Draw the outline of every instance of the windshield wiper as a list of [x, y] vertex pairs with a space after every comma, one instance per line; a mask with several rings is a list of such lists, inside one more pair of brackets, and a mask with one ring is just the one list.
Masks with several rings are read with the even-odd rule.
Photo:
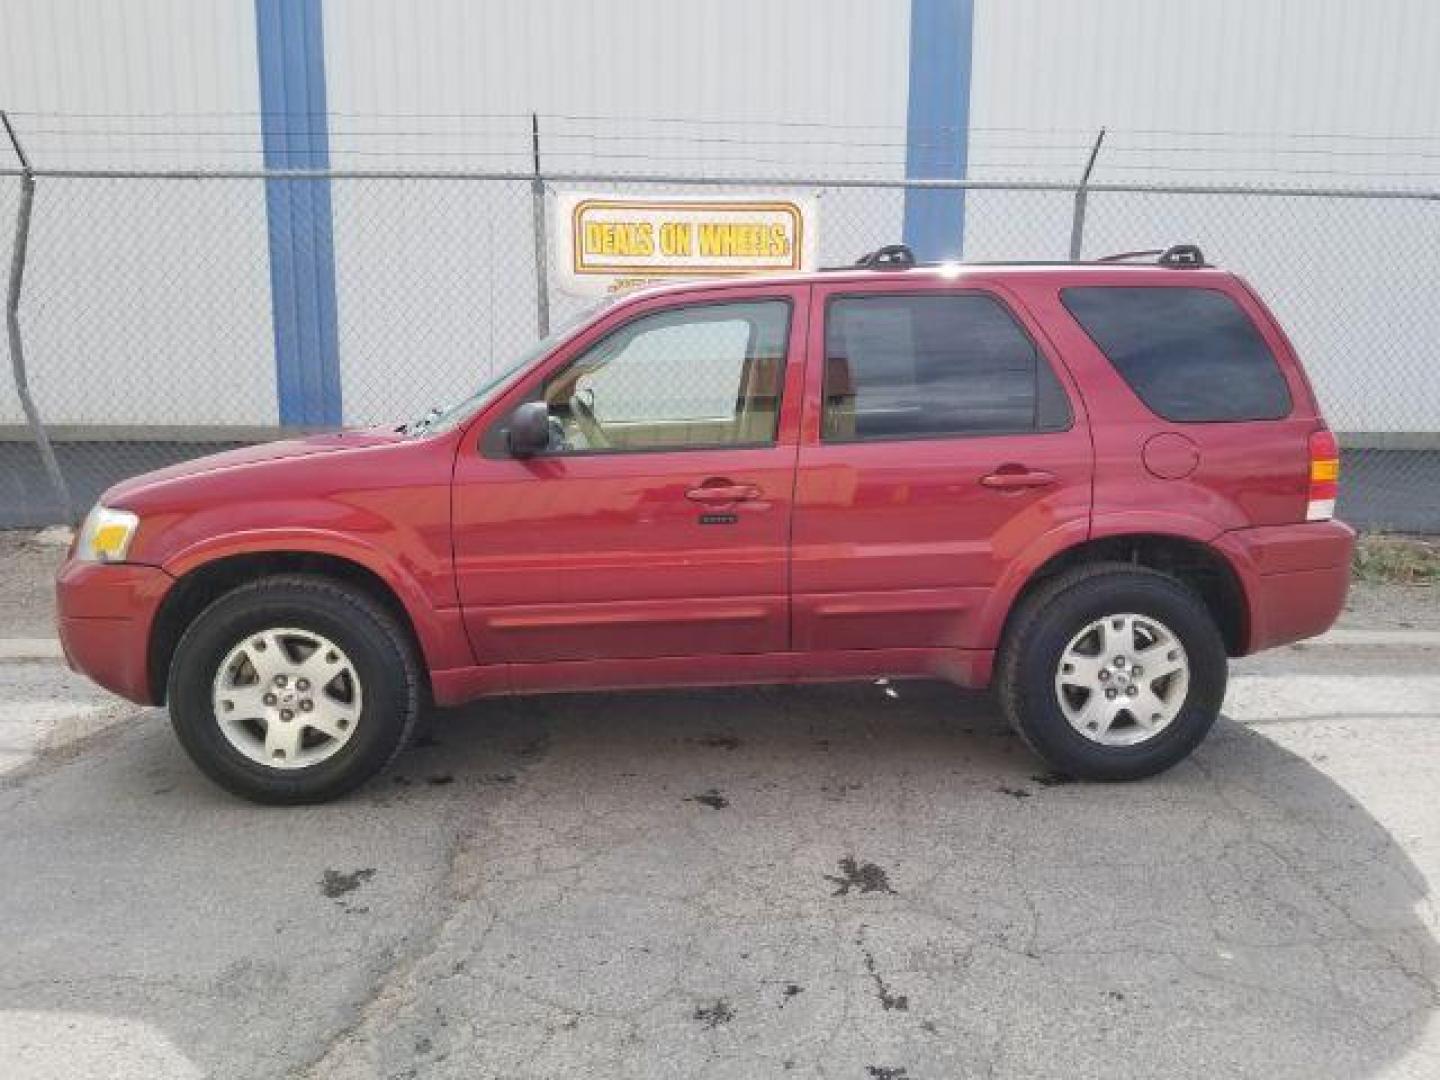
[[416, 436], [423, 433], [443, 414], [443, 410], [437, 406], [430, 409], [421, 417], [402, 428], [403, 433], [408, 436]]

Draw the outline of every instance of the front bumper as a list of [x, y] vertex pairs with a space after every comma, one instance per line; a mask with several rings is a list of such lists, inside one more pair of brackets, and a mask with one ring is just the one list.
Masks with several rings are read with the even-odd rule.
[[118, 563], [108, 564], [69, 560], [62, 566], [56, 581], [58, 628], [61, 642], [68, 665], [110, 691], [139, 704], [154, 704], [157, 698], [150, 684], [148, 668], [148, 645], [155, 616], [174, 579], [158, 567]]
[[1224, 534], [1215, 542], [1237, 572], [1244, 595], [1247, 615], [1243, 652], [1247, 654], [1319, 635], [1328, 630], [1341, 613], [1350, 583], [1355, 534], [1349, 526], [1334, 520], [1281, 526], [1269, 526], [1235, 530]]

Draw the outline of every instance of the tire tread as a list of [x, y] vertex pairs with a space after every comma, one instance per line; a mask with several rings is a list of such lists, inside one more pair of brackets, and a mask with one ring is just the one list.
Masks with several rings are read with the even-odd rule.
[[404, 705], [404, 717], [401, 732], [383, 761], [367, 769], [361, 778], [333, 781], [316, 793], [305, 792], [296, 781], [278, 783], [272, 791], [240, 786], [197, 758], [197, 763], [211, 778], [233, 792], [258, 802], [275, 803], [319, 802], [336, 797], [390, 766], [410, 741], [423, 710], [423, 681], [417, 656], [408, 634], [382, 604], [349, 583], [321, 574], [285, 573], [265, 576], [229, 590], [208, 604], [191, 622], [176, 644], [167, 678], [167, 698], [175, 709], [179, 681], [183, 674], [181, 662], [212, 615], [223, 608], [233, 610], [273, 602], [277, 594], [286, 593], [285, 600], [308, 594], [351, 608], [356, 619], [379, 632], [400, 662], [398, 673]]
[[[1159, 570], [1141, 565], [1115, 561], [1081, 563], [1042, 583], [1021, 601], [1004, 633], [997, 662], [994, 684], [996, 697], [1006, 721], [1031, 751], [1064, 770], [1064, 763], [1057, 762], [1038, 745], [1026, 728], [1023, 695], [1024, 655], [1038, 629], [1043, 625], [1056, 601], [1063, 596], [1109, 593], [1118, 583], [1129, 585], [1139, 581], [1150, 581], [1179, 592], [1195, 609], [1215, 636], [1213, 644], [1224, 655], [1223, 641], [1202, 599], [1182, 581]], [[1186, 755], [1208, 732], [1208, 723], [1192, 738], [1182, 743]], [[1223, 679], [1220, 689], [1223, 697]]]

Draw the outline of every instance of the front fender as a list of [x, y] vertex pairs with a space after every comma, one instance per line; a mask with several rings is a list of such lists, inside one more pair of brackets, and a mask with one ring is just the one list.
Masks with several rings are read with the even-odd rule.
[[400, 559], [351, 535], [313, 528], [290, 527], [248, 530], [207, 537], [167, 556], [159, 566], [177, 581], [197, 569], [221, 559], [244, 555], [294, 553], [314, 554], [345, 560], [368, 570], [388, 586], [408, 614], [430, 670], [467, 667], [475, 662], [457, 609], [436, 609], [415, 574]]

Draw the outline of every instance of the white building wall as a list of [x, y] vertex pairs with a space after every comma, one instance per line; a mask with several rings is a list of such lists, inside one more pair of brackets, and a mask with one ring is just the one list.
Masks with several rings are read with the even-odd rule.
[[[977, 0], [972, 90], [973, 165], [992, 172], [1005, 136], [1029, 131], [1033, 142], [1078, 144], [1068, 160], [1049, 162], [1057, 174], [1073, 179], [1085, 157], [1081, 146], [1104, 124], [1120, 132], [1102, 159], [1102, 179], [1135, 179], [1167, 173], [1178, 179], [1248, 179], [1283, 173], [1292, 184], [1297, 175], [1340, 177], [1349, 182], [1400, 180], [1413, 171], [1440, 172], [1405, 154], [1409, 149], [1434, 153], [1435, 147], [1405, 147], [1407, 138], [1435, 139], [1440, 118], [1440, 76], [1433, 59], [1440, 33], [1440, 5], [1427, 0]], [[1293, 139], [1319, 133], [1354, 133], [1380, 145], [1357, 146], [1349, 139]]]
[[[331, 159], [337, 168], [530, 169], [529, 114], [539, 112], [545, 169], [724, 176], [900, 177], [904, 172], [911, 3], [906, 0], [513, 0], [324, 0]], [[1430, 55], [1440, 36], [1440, 4], [1421, 0], [976, 0], [968, 149], [972, 177], [1077, 178], [1097, 128], [1110, 127], [1094, 180], [1440, 187], [1440, 77]], [[60, 422], [273, 424], [277, 414], [263, 182], [199, 182], [41, 181], [24, 309], [34, 391], [48, 418]], [[1425, 343], [1440, 339], [1440, 308], [1425, 291], [1435, 207], [1241, 198], [1095, 195], [1090, 202], [1087, 254], [1190, 240], [1255, 283], [1293, 333], [1336, 425], [1352, 431], [1433, 428], [1440, 402]], [[361, 422], [403, 415], [466, 389], [535, 334], [529, 185], [357, 179], [332, 184], [340, 351], [346, 418]], [[0, 0], [0, 106], [12, 110], [38, 165], [244, 168], [261, 164], [254, 0], [133, 0], [124, 4]], [[1069, 236], [1069, 195], [974, 193], [967, 198], [966, 257], [1062, 257]], [[838, 262], [901, 235], [901, 196], [829, 189], [820, 194], [821, 262]], [[0, 255], [8, 255], [15, 183], [0, 180]], [[8, 381], [0, 393], [0, 425], [20, 419]], [[556, 294], [557, 321], [578, 305]]]
[[[531, 113], [539, 114], [543, 168], [553, 172], [675, 173], [709, 177], [769, 175], [903, 176], [910, 5], [902, 0], [696, 0], [603, 0], [591, 4], [554, 0], [480, 5], [444, 0], [420, 6], [400, 0], [349, 0], [326, 7], [326, 41], [332, 160], [337, 167], [531, 170]], [[387, 407], [418, 413], [436, 397], [456, 396], [535, 338], [530, 188], [523, 182], [496, 184], [339, 182], [334, 186], [337, 299], [344, 402], [349, 419], [371, 418]], [[901, 197], [896, 193], [831, 193], [820, 200], [821, 230], [838, 241], [824, 259], [854, 259], [862, 226], [871, 229], [871, 245], [899, 238]], [[582, 304], [556, 291], [551, 306], [556, 322], [577, 311]]]
[[[22, 312], [32, 392], [46, 419], [55, 423], [185, 424], [274, 422], [275, 396], [263, 183], [256, 181], [217, 182], [41, 180], [36, 199]], [[132, 0], [122, 5], [68, 0], [0, 0], [0, 107], [9, 110], [36, 167], [185, 168], [260, 164], [254, 11], [252, 0]], [[3, 179], [3, 253], [8, 259], [18, 181]], [[0, 425], [21, 421], [7, 366], [0, 398]], [[14, 166], [7, 147], [2, 147], [0, 161]]]
[[[1011, 0], [977, 0], [971, 99], [971, 175], [980, 178], [1031, 176], [1078, 179], [1090, 144], [1101, 125], [1110, 128], [1093, 177], [1094, 182], [1440, 188], [1440, 70], [1433, 61], [1440, 38], [1440, 5], [1430, 0]], [[1427, 266], [1436, 222], [1434, 205], [1234, 197], [1095, 195], [1090, 202], [1086, 254], [1160, 247], [1179, 241], [1197, 241], [1212, 261], [1242, 273], [1276, 310], [1307, 364], [1333, 426], [1348, 431], [1432, 431], [1440, 414], [1440, 388], [1429, 343], [1440, 339], [1440, 305], [1429, 295]], [[969, 214], [966, 256], [993, 257], [1028, 247], [1048, 256], [1064, 256], [1068, 231], [1055, 238], [1053, 219], [1023, 227], [1005, 214]]]

